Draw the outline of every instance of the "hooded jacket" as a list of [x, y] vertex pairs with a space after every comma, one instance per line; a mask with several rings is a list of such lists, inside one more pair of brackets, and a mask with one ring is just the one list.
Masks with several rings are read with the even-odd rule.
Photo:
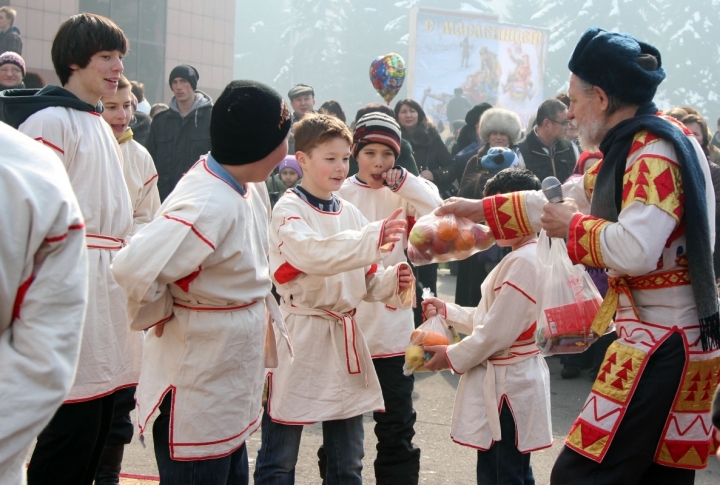
[[102, 104], [93, 106], [81, 100], [69, 91], [58, 86], [49, 85], [41, 89], [13, 89], [0, 92], [0, 120], [17, 129], [20, 125], [37, 112], [50, 107], [63, 107], [75, 109], [80, 111], [101, 113], [103, 109]]
[[195, 91], [195, 102], [189, 112], [183, 118], [181, 114], [175, 96], [171, 99], [168, 110], [157, 114], [152, 121], [146, 147], [153, 159], [158, 173], [158, 188], [161, 200], [165, 199], [174, 188], [182, 176], [197, 162], [200, 156], [210, 152], [210, 123], [212, 104], [212, 99], [206, 94], [200, 91]]
[[20, 31], [17, 27], [11, 26], [8, 30], [0, 34], [0, 54], [10, 51], [22, 56], [22, 50], [23, 44]]

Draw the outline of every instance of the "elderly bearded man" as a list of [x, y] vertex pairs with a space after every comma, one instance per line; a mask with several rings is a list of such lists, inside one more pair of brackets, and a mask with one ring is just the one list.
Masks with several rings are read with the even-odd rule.
[[564, 185], [565, 203], [547, 203], [541, 192], [522, 192], [485, 198], [481, 201], [451, 200], [436, 213], [453, 213], [480, 221], [485, 219], [498, 238], [507, 239], [545, 229], [551, 237], [568, 238], [568, 253], [573, 262], [606, 269], [610, 277], [610, 291], [592, 327], [601, 335], [616, 311], [618, 340], [610, 346], [586, 404], [571, 429], [551, 476], [552, 485], [693, 484], [695, 470], [706, 467], [711, 445], [711, 398], [720, 376], [720, 327], [712, 259], [714, 232], [714, 194], [702, 150], [686, 128], [660, 115], [652, 100], [664, 74], [659, 50], [630, 36], [591, 28], [583, 35], [569, 62], [571, 103], [567, 117], [578, 121], [582, 146], [589, 150], [598, 145], [605, 158], [583, 176]]

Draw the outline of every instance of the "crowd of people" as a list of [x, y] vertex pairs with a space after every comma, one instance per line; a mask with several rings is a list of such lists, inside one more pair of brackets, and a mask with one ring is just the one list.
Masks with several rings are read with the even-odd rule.
[[[414, 99], [364, 105], [350, 125], [337, 100], [317, 105], [313, 87], [299, 83], [288, 92], [288, 103], [274, 89], [255, 81], [232, 80], [215, 101], [198, 89], [199, 71], [188, 64], [173, 68], [167, 81], [173, 94], [167, 105], [149, 105], [141, 83], [124, 78], [122, 61], [130, 46], [123, 32], [109, 19], [94, 14], [77, 14], [61, 24], [50, 51], [60, 85], [24, 90], [25, 66], [12, 29], [14, 11], [0, 6], [0, 45], [16, 41], [15, 50], [0, 54], [0, 195], [13, 210], [0, 214], [5, 229], [0, 248], [2, 319], [0, 326], [0, 483], [26, 483], [118, 484], [124, 448], [135, 432], [129, 413], [135, 408], [141, 438], [150, 424], [161, 483], [246, 484], [250, 479], [246, 438], [261, 428], [261, 442], [254, 468], [254, 484], [292, 484], [304, 425], [322, 422], [319, 475], [326, 484], [362, 484], [365, 413], [373, 413], [377, 442], [374, 469], [377, 484], [418, 484], [421, 451], [414, 443], [413, 376], [403, 373], [406, 346], [421, 319], [440, 314], [466, 337], [456, 344], [426, 346], [428, 371], [450, 369], [462, 375], [452, 414], [451, 439], [477, 453], [477, 483], [534, 484], [530, 453], [552, 446], [549, 371], [537, 345], [537, 233], [566, 239], [571, 262], [584, 265], [606, 298], [592, 329], [603, 336], [613, 318], [616, 328], [583, 354], [564, 357], [562, 378], [575, 378], [588, 366], [594, 385], [552, 471], [551, 484], [691, 484], [713, 451], [713, 426], [720, 427], [720, 397], [712, 398], [720, 380], [720, 320], [716, 277], [720, 272], [716, 216], [720, 215], [720, 141], [699, 112], [688, 105], [661, 112], [652, 101], [665, 75], [659, 51], [636, 38], [595, 28], [584, 33], [571, 57], [569, 92], [544, 101], [525, 130], [517, 113], [485, 103], [473, 107], [458, 91], [448, 109], [452, 130], [443, 134]], [[409, 229], [418, 218], [430, 214], [451, 214], [487, 224], [498, 242], [494, 248], [459, 262], [455, 303], [419, 295], [424, 286], [437, 295], [437, 265], [412, 267], [406, 256]], [[540, 188], [546, 176], [563, 183], [564, 203], [548, 203]], [[38, 438], [25, 472], [25, 458], [34, 438]]]

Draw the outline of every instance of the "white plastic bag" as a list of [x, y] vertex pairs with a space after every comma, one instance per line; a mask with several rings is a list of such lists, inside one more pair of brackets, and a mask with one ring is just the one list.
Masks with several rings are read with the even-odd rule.
[[490, 229], [486, 226], [474, 223], [468, 219], [449, 214], [440, 217], [431, 212], [417, 220], [409, 235], [408, 256], [414, 266], [419, 266], [434, 263], [462, 260], [467, 258], [480, 251], [486, 250], [493, 246], [495, 239]]
[[[564, 239], [550, 239], [543, 230], [539, 237], [537, 249], [537, 289], [538, 325], [536, 335], [536, 342], [543, 355], [564, 354], [571, 354], [583, 352], [600, 337], [592, 331], [591, 326], [603, 300], [593, 281], [582, 265], [573, 265], [567, 253], [567, 249]], [[613, 331], [615, 326], [610, 326], [607, 331]]]
[[[447, 345], [456, 343], [460, 341], [459, 335], [452, 325], [448, 325], [443, 315], [439, 313], [429, 318], [413, 331], [410, 341], [410, 345], [406, 350], [404, 368], [403, 366], [404, 375], [408, 376], [416, 372], [426, 372], [429, 370], [424, 367], [424, 363], [428, 361], [432, 358], [432, 354], [423, 350], [423, 346], [440, 345]], [[423, 288], [423, 299], [434, 296], [429, 288]]]

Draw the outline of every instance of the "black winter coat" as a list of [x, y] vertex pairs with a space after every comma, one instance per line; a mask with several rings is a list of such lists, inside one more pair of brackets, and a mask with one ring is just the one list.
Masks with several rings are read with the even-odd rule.
[[438, 132], [431, 124], [421, 124], [410, 134], [403, 128], [403, 138], [409, 141], [413, 148], [413, 155], [419, 171], [429, 170], [433, 175], [433, 182], [438, 188], [442, 197], [446, 198], [455, 194], [455, 189], [453, 185], [457, 177], [455, 163]]
[[210, 123], [212, 104], [206, 104], [190, 112], [184, 117], [172, 108], [157, 114], [152, 121], [146, 147], [153, 159], [158, 173], [158, 190], [162, 202], [174, 188], [183, 175], [196, 163], [201, 156], [207, 154], [210, 150]]

